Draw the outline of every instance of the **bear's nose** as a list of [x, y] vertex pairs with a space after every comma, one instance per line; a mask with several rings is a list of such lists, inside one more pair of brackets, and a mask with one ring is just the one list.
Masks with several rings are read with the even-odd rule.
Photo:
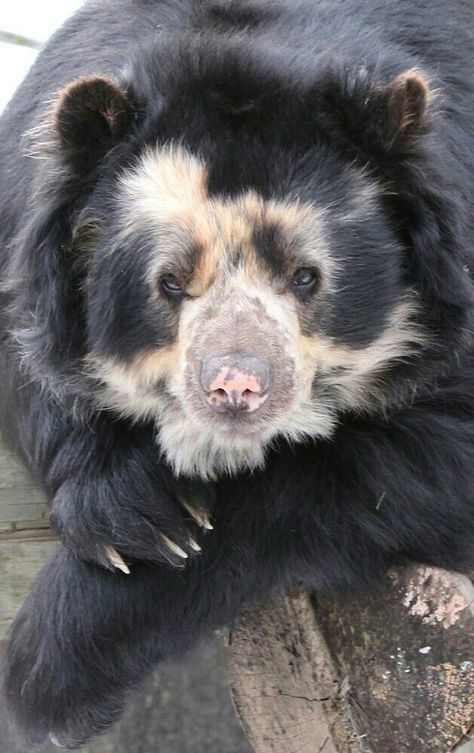
[[207, 401], [212, 408], [218, 412], [254, 412], [266, 401], [271, 383], [272, 372], [270, 364], [260, 358], [240, 353], [232, 353], [222, 356], [211, 357], [202, 363], [201, 374], [201, 385], [206, 393]]

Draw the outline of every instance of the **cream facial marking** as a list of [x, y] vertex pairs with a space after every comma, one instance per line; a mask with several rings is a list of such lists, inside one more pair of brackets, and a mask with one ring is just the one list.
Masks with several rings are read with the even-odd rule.
[[156, 386], [159, 381], [171, 378], [178, 368], [179, 362], [179, 354], [177, 346], [173, 346], [146, 351], [140, 354], [129, 364], [120, 363], [111, 358], [106, 358], [98, 353], [93, 353], [88, 356], [85, 363], [85, 369], [102, 383], [101, 404], [117, 411], [122, 415], [138, 419], [158, 418], [161, 408], [162, 400]]
[[[159, 444], [175, 473], [206, 478], [264, 465], [266, 447], [279, 435], [295, 443], [309, 437], [331, 437], [342, 411], [383, 411], [391, 399], [384, 376], [389, 366], [420, 351], [426, 341], [419, 325], [416, 298], [408, 292], [393, 309], [383, 332], [365, 348], [350, 347], [320, 333], [308, 334], [304, 324], [304, 309], [278, 276], [274, 277], [255, 247], [254, 229], [267, 223], [282, 229], [288, 239], [296, 239], [298, 267], [315, 266], [322, 276], [316, 295], [337, 294], [338, 269], [325, 240], [325, 209], [318, 210], [306, 204], [266, 201], [251, 191], [232, 199], [213, 199], [206, 192], [207, 175], [204, 163], [179, 147], [168, 147], [159, 151], [147, 150], [135, 169], [121, 176], [121, 208], [123, 241], [144, 229], [148, 237], [156, 237], [156, 252], [152, 256], [147, 273], [151, 291], [160, 296], [157, 281], [164, 272], [179, 279], [184, 267], [190, 270], [185, 282], [185, 293], [177, 310], [174, 344], [164, 347], [150, 347], [125, 364], [95, 352], [88, 360], [88, 368], [102, 383], [101, 403], [137, 420], [150, 419], [156, 423]], [[194, 248], [190, 263], [189, 246]]]
[[[405, 296], [392, 312], [386, 327], [380, 336], [369, 345], [363, 348], [352, 348], [320, 336], [303, 338], [302, 351], [310, 374], [318, 374], [318, 385], [317, 399], [327, 394], [331, 395], [335, 401], [339, 410], [344, 409], [359, 412], [383, 412], [391, 400], [386, 392], [383, 374], [389, 366], [411, 357], [422, 350], [428, 343], [428, 336], [420, 327], [418, 320], [419, 308], [414, 294], [407, 292]], [[337, 372], [342, 367], [342, 373]]]
[[[245, 267], [251, 278], [268, 274], [265, 265], [254, 250], [253, 233], [255, 226], [266, 223], [280, 227], [291, 236], [297, 235], [302, 240], [300, 254], [302, 263], [318, 264], [324, 280], [330, 280], [335, 265], [325, 245], [323, 221], [324, 211], [305, 203], [265, 201], [255, 193], [250, 191], [229, 200], [210, 198], [207, 193], [207, 169], [203, 162], [180, 147], [170, 146], [159, 150], [147, 150], [134, 170], [124, 174], [121, 179], [121, 196], [122, 216], [129, 218], [124, 228], [126, 234], [144, 227], [155, 230], [159, 252], [149, 272], [151, 279], [155, 279], [160, 269], [176, 266], [177, 238], [183, 246], [191, 245], [198, 250], [197, 261], [187, 291], [190, 296], [200, 296], [210, 287], [219, 275], [229, 274], [238, 254], [241, 265]], [[166, 238], [166, 228], [171, 232]]]

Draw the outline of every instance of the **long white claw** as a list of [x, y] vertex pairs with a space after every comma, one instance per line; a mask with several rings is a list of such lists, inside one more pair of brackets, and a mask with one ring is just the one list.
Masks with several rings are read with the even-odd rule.
[[213, 530], [213, 526], [210, 521], [210, 519], [206, 513], [202, 510], [198, 510], [191, 505], [185, 500], [181, 499], [181, 503], [198, 525], [207, 530]]
[[55, 735], [51, 734], [49, 735], [51, 743], [57, 747], [62, 747], [61, 743], [58, 740]]
[[188, 558], [188, 554], [178, 545], [168, 537], [161, 533], [162, 538], [171, 551], [181, 558], [186, 559]]
[[201, 546], [192, 538], [190, 537], [188, 541], [190, 547], [196, 552], [201, 552], [202, 550]]
[[211, 523], [209, 517], [205, 514], [203, 514], [203, 522], [202, 524], [204, 529], [208, 530], [212, 530], [215, 528], [214, 527]]
[[119, 554], [113, 546], [107, 545], [105, 548], [105, 552], [108, 559], [113, 566], [121, 571], [125, 574], [129, 575], [131, 571], [124, 561], [120, 554]]

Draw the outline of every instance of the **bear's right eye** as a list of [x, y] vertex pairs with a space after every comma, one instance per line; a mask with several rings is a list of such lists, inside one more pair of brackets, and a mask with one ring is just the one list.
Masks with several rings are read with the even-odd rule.
[[161, 288], [166, 295], [175, 299], [183, 297], [183, 289], [178, 279], [172, 274], [168, 274], [161, 279]]
[[291, 287], [296, 294], [307, 294], [313, 291], [320, 279], [319, 271], [315, 268], [309, 267], [302, 267], [297, 269], [291, 280]]

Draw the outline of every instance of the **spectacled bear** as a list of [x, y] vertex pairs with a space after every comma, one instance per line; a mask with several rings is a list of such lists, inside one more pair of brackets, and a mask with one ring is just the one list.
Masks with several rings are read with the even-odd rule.
[[125, 695], [160, 658], [181, 654], [205, 632], [229, 623], [244, 605], [298, 580], [315, 589], [365, 587], [391, 567], [414, 561], [465, 572], [474, 567], [474, 365], [473, 356], [474, 6], [461, 0], [183, 0], [89, 0], [46, 46], [0, 121], [1, 216], [1, 427], [47, 494], [62, 545], [39, 576], [12, 627], [6, 658], [6, 694], [19, 722], [32, 739], [50, 738], [72, 748], [103, 730], [121, 714]]

